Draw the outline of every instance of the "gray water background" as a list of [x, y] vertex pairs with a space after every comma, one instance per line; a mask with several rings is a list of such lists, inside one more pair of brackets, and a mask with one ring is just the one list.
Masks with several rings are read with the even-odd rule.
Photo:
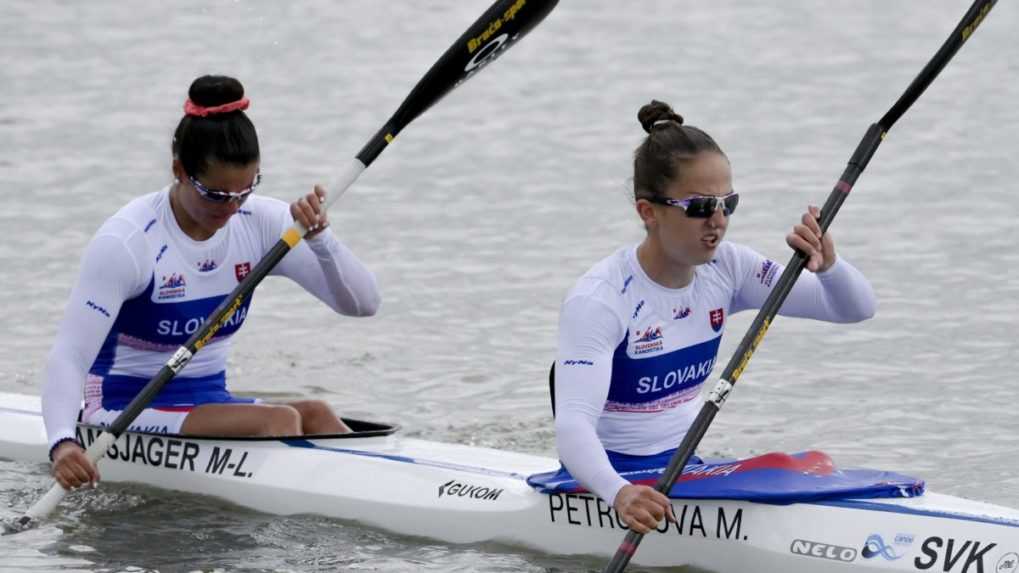
[[[413, 123], [363, 176], [331, 212], [334, 230], [377, 274], [383, 294], [382, 311], [372, 319], [339, 318], [289, 281], [269, 280], [259, 288], [228, 365], [232, 388], [241, 394], [323, 398], [348, 415], [400, 422], [408, 435], [555, 456], [545, 376], [554, 355], [559, 302], [576, 278], [597, 260], [643, 236], [628, 195], [632, 151], [642, 138], [635, 111], [652, 98], [665, 99], [692, 123], [711, 132], [730, 156], [742, 202], [727, 235], [785, 263], [784, 235], [808, 203], [822, 203], [867, 126], [882, 115], [936, 50], [969, 5], [965, 0], [711, 2], [566, 0], [524, 41]], [[39, 393], [45, 359], [84, 247], [95, 229], [124, 203], [169, 182], [169, 140], [191, 79], [203, 73], [226, 73], [243, 79], [263, 146], [263, 193], [289, 201], [325, 180], [380, 127], [439, 54], [488, 6], [486, 1], [378, 2], [309, 1], [47, 2], [8, 0], [0, 4], [0, 269], [0, 391]], [[1019, 423], [1016, 325], [1019, 317], [1019, 234], [1016, 230], [1019, 133], [1019, 5], [1003, 1], [885, 141], [832, 226], [839, 252], [868, 275], [881, 301], [876, 319], [852, 327], [779, 318], [700, 447], [706, 455], [746, 456], [776, 450], [823, 449], [841, 465], [879, 467], [923, 476], [932, 490], [1019, 507]], [[28, 535], [0, 539], [0, 569], [43, 571], [358, 571], [567, 571], [601, 568], [598, 560], [567, 559], [496, 546], [461, 547], [405, 538], [318, 516], [270, 517], [201, 497], [107, 484], [95, 494], [72, 496], [56, 519]], [[45, 466], [0, 461], [0, 518], [18, 514], [48, 486]], [[731, 317], [719, 360], [724, 364], [754, 316], [749, 312]]]

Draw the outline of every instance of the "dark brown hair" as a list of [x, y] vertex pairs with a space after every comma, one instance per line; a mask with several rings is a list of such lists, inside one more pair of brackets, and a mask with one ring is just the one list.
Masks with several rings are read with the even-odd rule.
[[711, 136], [697, 127], [683, 125], [683, 118], [672, 110], [668, 104], [653, 99], [649, 104], [642, 106], [638, 113], [638, 120], [648, 135], [634, 153], [634, 199], [648, 199], [664, 197], [667, 186], [681, 177], [682, 164], [700, 153], [709, 151], [725, 155]]
[[[242, 109], [224, 113], [218, 113], [202, 117], [186, 115], [181, 119], [175, 131], [172, 146], [173, 156], [180, 160], [185, 172], [191, 176], [204, 175], [210, 161], [240, 166], [248, 165], [259, 159], [260, 155], [257, 133], [253, 124]], [[213, 107], [237, 101], [244, 97], [244, 88], [238, 80], [232, 77], [206, 75], [195, 79], [189, 89], [189, 97], [194, 103], [204, 107]]]

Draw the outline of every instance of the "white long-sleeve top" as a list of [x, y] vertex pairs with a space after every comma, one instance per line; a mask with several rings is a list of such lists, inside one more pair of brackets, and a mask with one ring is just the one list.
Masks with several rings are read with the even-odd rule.
[[[784, 268], [745, 246], [724, 242], [719, 245], [714, 261], [697, 267], [691, 284], [674, 290], [653, 282], [639, 265], [636, 246], [623, 248], [600, 262], [581, 277], [565, 299], [561, 310], [555, 387], [557, 448], [562, 462], [575, 478], [611, 505], [620, 488], [629, 483], [612, 468], [605, 450], [634, 455], [651, 455], [677, 447], [701, 408], [701, 387], [712, 371], [727, 317], [734, 312], [761, 307]], [[868, 280], [854, 267], [840, 257], [825, 273], [802, 273], [778, 314], [836, 322], [856, 322], [873, 316], [877, 302]]]
[[[194, 332], [293, 223], [287, 203], [253, 194], [227, 224], [206, 241], [194, 241], [181, 230], [170, 207], [170, 186], [131, 201], [103, 224], [85, 249], [77, 282], [73, 288], [47, 364], [43, 401], [43, 414], [50, 444], [74, 436], [75, 424], [87, 382], [86, 402], [112, 410], [122, 409]], [[364, 316], [375, 314], [380, 299], [374, 275], [328, 230], [294, 247], [270, 273], [289, 277], [337, 312], [345, 315]], [[184, 370], [158, 394], [152, 406], [170, 406], [227, 400], [225, 369], [232, 334], [244, 323], [250, 301], [250, 295], [210, 342], [198, 352]]]

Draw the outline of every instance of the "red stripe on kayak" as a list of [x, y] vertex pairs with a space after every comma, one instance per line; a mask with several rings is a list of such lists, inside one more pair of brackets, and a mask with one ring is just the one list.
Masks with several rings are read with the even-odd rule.
[[[774, 469], [819, 476], [830, 476], [835, 470], [834, 462], [826, 453], [818, 451], [801, 452], [795, 456], [778, 452], [774, 452], [743, 460], [735, 460], [725, 463], [689, 465], [675, 483], [689, 482], [705, 479], [731, 476], [755, 470]], [[657, 476], [640, 479], [629, 479], [633, 484], [654, 486], [658, 480]], [[581, 493], [589, 491], [579, 485], [569, 493]]]
[[692, 481], [719, 476], [738, 474], [753, 470], [768, 469], [779, 469], [793, 472], [824, 476], [831, 475], [835, 468], [834, 463], [828, 455], [819, 451], [808, 451], [795, 456], [778, 452], [774, 452], [743, 460], [735, 461], [729, 464], [712, 465], [703, 469], [695, 468], [681, 476], [676, 482]]

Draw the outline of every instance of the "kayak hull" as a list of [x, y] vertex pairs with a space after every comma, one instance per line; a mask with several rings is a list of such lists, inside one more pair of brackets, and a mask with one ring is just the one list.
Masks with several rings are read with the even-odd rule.
[[[103, 481], [141, 483], [165, 489], [218, 497], [248, 508], [273, 514], [317, 514], [353, 521], [397, 533], [458, 544], [501, 543], [559, 555], [611, 556], [627, 531], [611, 507], [589, 494], [541, 493], [526, 483], [528, 475], [558, 469], [558, 461], [545, 457], [402, 437], [396, 432], [375, 431], [361, 437], [332, 437], [320, 439], [226, 439], [125, 433], [99, 465]], [[645, 537], [633, 561], [648, 566], [693, 566], [716, 571], [772, 570], [777, 571], [921, 570], [1011, 573], [1019, 570], [1019, 511], [928, 492], [920, 497], [788, 504], [780, 505], [734, 500], [672, 500], [677, 523], [666, 523]], [[46, 463], [46, 440], [37, 397], [0, 393], [0, 458]], [[83, 442], [94, 440], [100, 430], [82, 426], [79, 431]]]

